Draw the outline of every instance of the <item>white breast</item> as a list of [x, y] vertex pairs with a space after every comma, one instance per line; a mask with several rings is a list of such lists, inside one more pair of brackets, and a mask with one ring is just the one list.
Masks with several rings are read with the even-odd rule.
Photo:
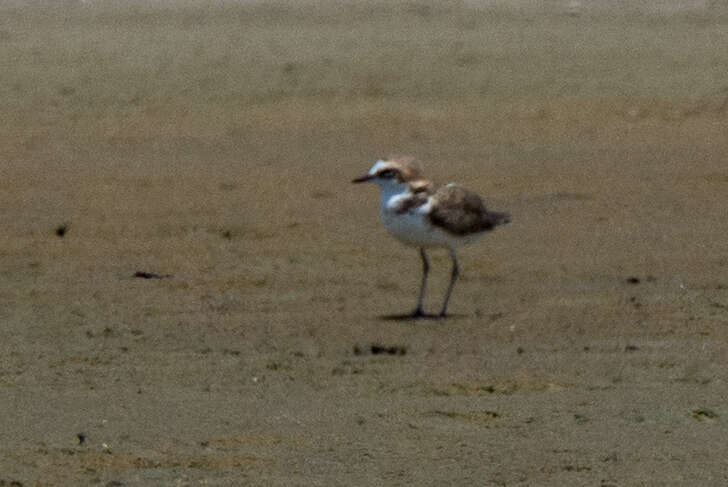
[[383, 199], [380, 212], [382, 221], [385, 227], [390, 234], [406, 245], [422, 247], [437, 246], [444, 245], [439, 235], [440, 230], [432, 226], [426, 216], [428, 205], [423, 205], [419, 207], [413, 208], [409, 211], [402, 213], [397, 213], [401, 200], [407, 197], [407, 194], [401, 194], [392, 196], [386, 200]]

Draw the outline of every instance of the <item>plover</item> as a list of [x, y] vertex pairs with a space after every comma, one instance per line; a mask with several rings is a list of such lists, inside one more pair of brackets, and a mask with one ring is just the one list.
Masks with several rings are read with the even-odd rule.
[[478, 195], [456, 184], [451, 183], [438, 188], [430, 181], [422, 177], [420, 170], [411, 156], [377, 160], [367, 174], [352, 181], [354, 183], [373, 182], [378, 184], [381, 190], [380, 215], [383, 223], [388, 232], [404, 244], [418, 248], [422, 260], [423, 272], [417, 306], [410, 316], [415, 318], [431, 316], [424, 312], [423, 304], [429, 267], [426, 249], [439, 247], [448, 249], [452, 262], [451, 277], [439, 316], [445, 318], [450, 297], [459, 272], [456, 250], [459, 246], [474, 242], [499, 225], [511, 222], [509, 213], [491, 211], [487, 209]]

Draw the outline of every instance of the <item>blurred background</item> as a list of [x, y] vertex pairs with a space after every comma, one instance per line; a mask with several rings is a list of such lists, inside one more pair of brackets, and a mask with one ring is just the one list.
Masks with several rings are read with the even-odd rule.
[[[211, 481], [220, 485], [344, 484], [625, 485], [637, 479], [669, 485], [708, 485], [725, 479], [728, 251], [728, 48], [728, 3], [708, 0], [610, 1], [322, 1], [4, 0], [0, 6], [0, 306], [3, 406], [0, 485], [52, 485], [63, 482], [141, 485]], [[488, 206], [513, 213], [513, 223], [461, 253], [462, 272], [451, 306], [458, 318], [442, 323], [391, 323], [379, 318], [414, 306], [420, 271], [417, 254], [391, 240], [379, 225], [377, 191], [348, 185], [378, 158], [391, 154], [413, 154], [436, 182], [456, 181], [483, 195]], [[427, 305], [437, 308], [449, 274], [447, 255], [435, 255]], [[374, 355], [370, 345], [404, 347], [407, 353], [394, 357]], [[443, 451], [458, 469], [440, 469]]]

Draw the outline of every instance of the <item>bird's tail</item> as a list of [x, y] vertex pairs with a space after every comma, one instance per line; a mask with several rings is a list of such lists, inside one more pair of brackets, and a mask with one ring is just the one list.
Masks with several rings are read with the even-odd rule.
[[493, 222], [493, 226], [496, 226], [511, 223], [511, 215], [506, 212], [489, 212]]

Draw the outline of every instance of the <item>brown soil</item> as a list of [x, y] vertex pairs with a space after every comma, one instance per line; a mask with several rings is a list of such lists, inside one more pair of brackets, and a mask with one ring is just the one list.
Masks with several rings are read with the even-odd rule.
[[[533, 486], [726, 485], [728, 417], [728, 46], [728, 10], [716, 2], [612, 2], [609, 8], [588, 2], [321, 2], [311, 3], [179, 2], [10, 2], [0, 7], [0, 209], [0, 357], [0, 485], [528, 485]], [[413, 153], [438, 182], [457, 181], [482, 194], [491, 208], [511, 211], [514, 222], [460, 253], [461, 273], [447, 320], [393, 321], [382, 317], [413, 308], [420, 279], [418, 253], [393, 241], [379, 225], [377, 188], [350, 185], [378, 156]], [[447, 253], [435, 252], [426, 306], [436, 311], [448, 281]]]

